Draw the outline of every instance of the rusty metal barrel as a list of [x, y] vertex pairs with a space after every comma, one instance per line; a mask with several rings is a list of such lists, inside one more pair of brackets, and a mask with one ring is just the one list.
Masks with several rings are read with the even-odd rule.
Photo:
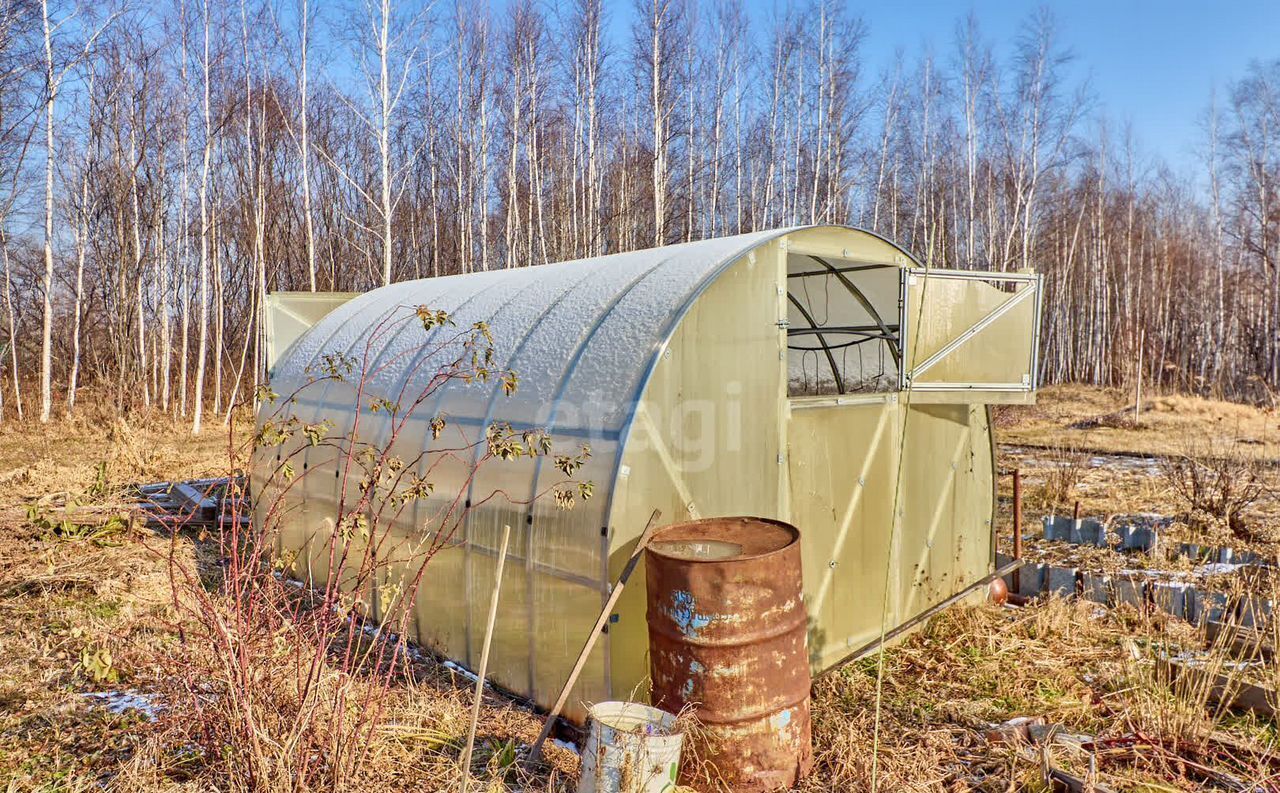
[[[811, 769], [810, 674], [806, 640], [806, 610], [802, 597], [801, 554], [798, 529], [783, 522], [751, 517], [726, 517], [675, 524], [656, 533], [646, 551], [646, 566], [653, 705], [674, 713], [691, 706], [702, 728], [687, 738], [693, 755], [713, 766], [721, 782], [736, 791], [769, 791], [792, 786]], [[696, 783], [685, 768], [685, 782]]]

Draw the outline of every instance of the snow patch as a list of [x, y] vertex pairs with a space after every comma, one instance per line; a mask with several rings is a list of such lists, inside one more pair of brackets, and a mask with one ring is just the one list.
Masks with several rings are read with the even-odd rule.
[[122, 691], [90, 692], [82, 694], [98, 706], [106, 709], [110, 712], [119, 715], [132, 711], [138, 712], [149, 721], [155, 721], [159, 713], [163, 708], [156, 696], [132, 689]]

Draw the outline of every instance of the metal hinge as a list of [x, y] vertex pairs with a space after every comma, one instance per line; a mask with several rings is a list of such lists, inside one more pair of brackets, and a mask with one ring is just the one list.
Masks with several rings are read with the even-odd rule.
[[780, 319], [775, 323], [778, 328], [783, 329], [788, 329], [790, 324], [788, 319]]

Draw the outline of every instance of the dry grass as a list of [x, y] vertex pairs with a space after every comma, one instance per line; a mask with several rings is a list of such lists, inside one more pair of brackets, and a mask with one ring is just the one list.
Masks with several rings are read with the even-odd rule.
[[1276, 529], [1259, 520], [1249, 521], [1250, 510], [1270, 489], [1267, 461], [1233, 443], [1193, 438], [1187, 440], [1182, 453], [1161, 460], [1161, 468], [1164, 478], [1183, 509], [1183, 518], [1191, 527], [1203, 529], [1223, 528], [1239, 539], [1268, 541], [1276, 539]]
[[[90, 532], [72, 539], [31, 523], [22, 506], [37, 499], [80, 502], [111, 514], [119, 505], [118, 494], [127, 484], [164, 478], [215, 474], [225, 467], [225, 437], [211, 432], [194, 440], [184, 434], [181, 425], [160, 414], [125, 422], [87, 404], [76, 418], [42, 426], [34, 422], [7, 422], [0, 429], [0, 563], [0, 664], [0, 777], [8, 780], [10, 790], [73, 790], [91, 787], [114, 773], [146, 738], [148, 726], [135, 710], [116, 714], [91, 704], [85, 692], [145, 687], [157, 674], [156, 653], [172, 635], [169, 582], [162, 562], [169, 543], [132, 524], [112, 533]], [[194, 545], [183, 539], [186, 557], [194, 559]]]
[[[878, 779], [881, 790], [910, 791], [979, 790], [1044, 790], [1035, 757], [987, 740], [993, 726], [1017, 717], [1033, 717], [1061, 732], [1080, 734], [1100, 744], [1094, 752], [1073, 751], [1069, 744], [1054, 744], [1050, 751], [1053, 765], [1083, 776], [1088, 768], [1088, 754], [1096, 754], [1098, 782], [1119, 790], [1202, 790], [1204, 780], [1179, 761], [1212, 758], [1214, 769], [1245, 779], [1274, 779], [1275, 725], [1252, 718], [1238, 718], [1211, 704], [1204, 687], [1172, 680], [1155, 665], [1158, 652], [1206, 646], [1203, 633], [1184, 623], [1126, 609], [1107, 611], [1092, 603], [1052, 600], [1031, 609], [1003, 609], [990, 605], [955, 608], [885, 655]], [[826, 676], [815, 685], [815, 737], [820, 765], [805, 790], [868, 790], [871, 785], [877, 662], [870, 658]], [[1138, 735], [1160, 747], [1136, 752], [1102, 748], [1108, 741]], [[1228, 656], [1220, 649], [1205, 656], [1222, 669]], [[1212, 753], [1226, 742], [1234, 748], [1229, 758]]]
[[1004, 408], [1000, 412], [998, 427], [1001, 441], [1005, 443], [1096, 451], [1157, 455], [1180, 454], [1187, 435], [1207, 435], [1254, 449], [1258, 455], [1273, 459], [1280, 458], [1280, 415], [1273, 406], [1253, 406], [1184, 395], [1158, 395], [1144, 399], [1139, 422], [1132, 421], [1133, 396], [1114, 389], [1100, 389], [1075, 385], [1045, 387], [1038, 393], [1036, 406]]
[[[168, 560], [209, 581], [219, 566], [214, 539], [192, 533], [167, 536], [130, 521], [119, 531], [63, 534], [31, 522], [23, 505], [37, 499], [78, 504], [76, 516], [116, 514], [127, 484], [225, 474], [227, 436], [216, 428], [193, 440], [185, 426], [160, 415], [125, 423], [90, 415], [73, 421], [0, 426], [0, 451], [9, 464], [0, 516], [0, 668], [0, 789], [19, 791], [139, 790], [233, 790], [238, 784], [212, 773], [217, 766], [192, 748], [189, 731], [197, 713], [217, 705], [215, 696], [192, 700], [176, 682], [187, 670], [208, 668], [212, 659], [192, 656], [200, 650], [178, 640], [190, 628], [174, 605]], [[469, 717], [472, 682], [423, 657], [411, 664], [391, 692], [371, 742], [370, 761], [351, 787], [392, 790], [457, 790], [462, 773], [457, 760]], [[504, 699], [489, 697], [481, 713], [471, 790], [501, 789], [504, 780], [531, 790], [569, 790], [576, 774], [577, 756], [558, 746], [547, 747], [549, 766], [531, 778], [512, 763], [515, 747], [532, 743], [542, 723], [536, 716]], [[87, 693], [134, 692], [159, 706], [156, 721], [134, 708], [115, 714]], [[290, 669], [271, 667], [269, 659], [258, 667], [265, 692], [289, 678]], [[353, 694], [372, 681], [329, 673], [323, 682]], [[276, 789], [290, 789], [289, 780], [277, 780]]]
[[[1274, 410], [1186, 396], [1158, 396], [1145, 403], [1141, 426], [1119, 421], [1126, 413], [1124, 397], [1120, 392], [1057, 385], [1041, 392], [1036, 406], [1003, 409], [995, 422], [1002, 469], [1020, 469], [1024, 484], [1024, 516], [1029, 534], [1038, 533], [1040, 516], [1048, 514], [1070, 515], [1078, 501], [1083, 516], [1104, 519], [1117, 515], [1152, 512], [1178, 519], [1166, 534], [1168, 543], [1187, 542], [1245, 548], [1273, 557], [1280, 549], [1280, 418]], [[1001, 527], [1011, 526], [1011, 479], [1003, 476], [999, 483]], [[1049, 544], [1046, 558], [1054, 558], [1055, 549], [1076, 556], [1093, 552]], [[1148, 561], [1115, 555], [1116, 561], [1144, 566]]]
[[[0, 423], [0, 507], [14, 506], [60, 491], [86, 492], [92, 488], [99, 478], [99, 467], [103, 465], [108, 493], [132, 484], [225, 475], [227, 465], [228, 433], [217, 423], [199, 436], [191, 437], [189, 423], [158, 412], [126, 419], [115, 415], [89, 402], [73, 418], [57, 420], [45, 426], [33, 421]], [[248, 429], [247, 418], [241, 418], [236, 427], [237, 439]]]
[[1089, 457], [1086, 453], [1064, 448], [1056, 448], [1047, 451], [1044, 462], [1043, 484], [1031, 494], [1030, 505], [1035, 506], [1050, 514], [1059, 514], [1063, 512], [1072, 512], [1074, 503], [1081, 497], [1080, 487], [1089, 471]]
[[[176, 640], [184, 626], [173, 606], [167, 565], [171, 539], [132, 525], [111, 533], [64, 536], [30, 524], [20, 504], [58, 492], [110, 516], [119, 507], [118, 493], [129, 483], [222, 474], [227, 437], [216, 429], [193, 441], [182, 426], [160, 416], [126, 423], [88, 415], [49, 426], [0, 426], [0, 486], [0, 625], [0, 776], [7, 790], [229, 790], [236, 785], [216, 775], [188, 739], [192, 713], [210, 704], [189, 698], [174, 682], [178, 670], [208, 665]], [[865, 661], [830, 674], [816, 683], [813, 707], [817, 769], [803, 790], [868, 790], [874, 767], [880, 791], [1044, 790], [1033, 748], [988, 743], [989, 726], [1017, 716], [1035, 716], [1064, 730], [1108, 739], [1139, 733], [1152, 743], [1139, 749], [1111, 743], [1097, 751], [1099, 780], [1118, 790], [1197, 790], [1207, 784], [1184, 762], [1190, 759], [1246, 779], [1272, 779], [1278, 729], [1272, 720], [1230, 713], [1213, 702], [1204, 686], [1167, 676], [1155, 663], [1158, 652], [1204, 648], [1206, 639], [1187, 624], [1127, 610], [1107, 612], [1091, 604], [1054, 601], [1033, 609], [1011, 610], [982, 605], [955, 608], [885, 654], [879, 746], [875, 746], [876, 665]], [[1095, 416], [1114, 411], [1116, 396], [1055, 389], [1025, 422], [1006, 413], [1000, 431], [1026, 443], [1034, 426], [1057, 451], [1029, 450], [1017, 460], [1027, 474], [1028, 499], [1063, 512], [1078, 498], [1087, 515], [1151, 510], [1170, 498], [1167, 482], [1149, 469], [1119, 468], [1076, 449], [1106, 447], [1121, 451], [1157, 449], [1148, 429], [1072, 429], [1086, 406]], [[424, 659], [413, 663], [393, 688], [370, 744], [372, 756], [352, 787], [392, 790], [455, 790], [462, 775], [457, 759], [470, 704], [470, 682]], [[540, 719], [508, 701], [490, 697], [482, 711], [472, 790], [571, 790], [578, 760], [565, 749], [549, 747], [550, 769], [525, 779], [512, 758], [537, 735]], [[155, 722], [132, 710], [114, 714], [83, 695], [90, 692], [131, 690], [156, 697], [162, 708]], [[211, 542], [180, 534], [175, 559], [199, 573], [218, 569]], [[1058, 743], [1048, 753], [1053, 764], [1082, 773], [1089, 767], [1085, 754]], [[1280, 682], [1275, 662], [1247, 673], [1270, 686]], [[1208, 664], [1226, 669], [1228, 649], [1209, 645]], [[358, 688], [368, 681], [329, 675], [325, 686]], [[1249, 407], [1238, 425], [1265, 429], [1265, 420]], [[1209, 421], [1220, 427], [1227, 408], [1212, 408]], [[262, 672], [282, 680], [289, 671], [267, 667]], [[1186, 406], [1169, 414], [1192, 424]], [[1280, 627], [1267, 640], [1280, 645]], [[1274, 576], [1263, 584], [1280, 589]]]

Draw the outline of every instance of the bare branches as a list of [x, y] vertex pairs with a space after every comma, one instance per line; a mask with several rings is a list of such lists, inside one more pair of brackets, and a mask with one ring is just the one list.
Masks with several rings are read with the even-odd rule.
[[[103, 14], [50, 2], [11, 2], [0, 18], [0, 186], [0, 213], [11, 258], [2, 342], [15, 393], [42, 380], [42, 409], [57, 389], [111, 383], [123, 410], [157, 402], [202, 428], [207, 400], [221, 410], [262, 381], [262, 307], [267, 290], [363, 290], [405, 278], [543, 263], [789, 224], [864, 224], [940, 267], [1040, 268], [1048, 277], [1043, 379], [1121, 384], [1135, 377], [1139, 357], [1149, 382], [1265, 399], [1280, 370], [1280, 81], [1275, 63], [1255, 65], [1225, 92], [1212, 118], [1208, 191], [1143, 157], [1141, 144], [1096, 115], [1049, 14], [1033, 12], [1014, 41], [986, 40], [975, 17], [959, 21], [952, 40], [873, 64], [862, 58], [863, 22], [836, 0], [807, 0], [770, 14], [748, 14], [739, 0], [642, 0], [628, 7], [593, 0], [517, 1], [502, 15], [462, 1], [436, 6], [426, 0], [361, 0], [320, 13], [315, 0], [244, 0], [239, 6], [188, 0]], [[38, 175], [24, 159], [32, 141], [54, 153]], [[33, 226], [12, 208], [46, 210]]]

